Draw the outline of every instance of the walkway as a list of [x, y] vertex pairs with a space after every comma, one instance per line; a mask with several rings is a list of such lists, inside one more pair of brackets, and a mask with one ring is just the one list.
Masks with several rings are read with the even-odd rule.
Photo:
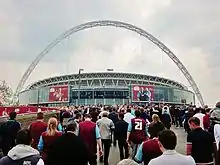
[[[178, 139], [177, 151], [183, 154], [185, 154], [186, 146], [186, 134], [182, 128], [173, 128], [173, 129], [177, 135]], [[112, 147], [111, 149], [109, 161], [109, 165], [116, 165], [117, 163], [118, 161], [119, 163], [119, 154], [118, 147]], [[103, 165], [102, 163], [98, 163], [98, 165]]]

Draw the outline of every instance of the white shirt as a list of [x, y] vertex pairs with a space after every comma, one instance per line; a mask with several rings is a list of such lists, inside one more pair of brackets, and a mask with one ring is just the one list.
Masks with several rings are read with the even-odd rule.
[[204, 129], [203, 120], [203, 118], [205, 115], [201, 113], [197, 113], [192, 117], [196, 117], [199, 118], [200, 122], [200, 126], [203, 130]]
[[125, 120], [128, 124], [132, 121], [130, 120], [136, 117], [134, 116], [130, 113], [126, 113], [124, 116], [124, 122]]
[[214, 127], [214, 135], [217, 147], [217, 150], [219, 150], [220, 134], [220, 124], [215, 124]]
[[40, 158], [37, 164], [38, 165], [44, 165], [44, 161], [41, 159]]
[[174, 150], [167, 150], [165, 151], [164, 151], [162, 155], [156, 158], [151, 160], [148, 165], [196, 165], [195, 161], [194, 160], [191, 156], [186, 156], [178, 153]]

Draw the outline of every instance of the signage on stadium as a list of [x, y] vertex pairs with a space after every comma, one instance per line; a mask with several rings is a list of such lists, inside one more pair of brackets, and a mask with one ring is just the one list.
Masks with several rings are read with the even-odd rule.
[[68, 102], [69, 100], [69, 89], [67, 85], [63, 86], [56, 86], [50, 87], [49, 92], [49, 102]]
[[150, 86], [138, 85], [132, 85], [132, 101], [139, 102], [149, 102], [154, 101], [154, 86]]

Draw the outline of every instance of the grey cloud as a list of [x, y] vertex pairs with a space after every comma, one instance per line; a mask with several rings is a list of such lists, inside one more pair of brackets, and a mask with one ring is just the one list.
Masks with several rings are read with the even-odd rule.
[[[5, 40], [4, 45], [0, 49], [0, 54], [1, 60], [12, 61], [20, 66], [23, 71], [36, 56], [41, 51], [60, 34], [72, 27], [88, 21], [105, 19], [118, 20], [129, 22], [142, 28], [148, 31], [161, 40], [172, 49], [189, 69], [192, 74], [195, 78], [205, 95], [210, 95], [210, 91], [205, 88], [211, 86], [216, 89], [220, 81], [218, 77], [219, 71], [219, 35], [219, 9], [220, 3], [218, 0], [208, 1], [195, 0], [191, 1], [173, 0], [141, 0], [137, 1], [129, 0], [113, 0], [109, 1], [97, 0], [92, 1], [86, 0], [63, 0], [62, 2], [55, 0], [52, 2], [43, 0], [35, 1], [16, 1], [8, 0], [0, 3], [3, 12], [9, 22], [1, 22], [1, 11], [0, 14], [0, 23], [8, 27], [16, 27], [5, 31], [4, 33], [9, 39]], [[168, 57], [161, 52], [155, 45], [147, 41], [142, 37], [122, 29], [111, 28], [97, 28], [84, 31], [75, 34], [65, 40], [52, 50], [42, 61], [36, 69], [30, 80], [34, 80], [60, 73], [64, 73], [68, 68], [71, 73], [82, 66], [90, 70], [102, 70], [108, 67], [113, 67], [117, 70], [139, 72], [160, 75], [186, 83], [184, 78], [177, 68]], [[218, 95], [214, 92], [214, 98], [208, 98], [208, 102], [214, 102]], [[198, 70], [204, 69], [204, 73], [207, 77], [200, 76]], [[206, 78], [210, 79], [212, 75], [216, 75], [211, 82], [205, 82]], [[163, 63], [160, 62], [162, 53], [163, 55]], [[20, 73], [13, 78], [19, 79]], [[202, 64], [197, 64], [199, 58]], [[42, 68], [46, 71], [42, 74]], [[200, 51], [193, 51], [198, 48]]]

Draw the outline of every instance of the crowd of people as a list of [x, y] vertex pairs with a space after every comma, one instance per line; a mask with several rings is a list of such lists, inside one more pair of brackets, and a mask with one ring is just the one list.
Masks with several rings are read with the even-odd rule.
[[[165, 164], [174, 165], [211, 165], [218, 164], [220, 136], [220, 103], [217, 103], [215, 108], [211, 110], [207, 107], [201, 108], [197, 108], [193, 106], [148, 105], [140, 106], [136, 105], [94, 106], [62, 107], [60, 111], [51, 117], [47, 123], [44, 119], [44, 115], [41, 111], [37, 115], [37, 120], [32, 122], [25, 130], [16, 119], [16, 112], [9, 113], [9, 120], [0, 126], [0, 147], [3, 154], [0, 160], [0, 165], [67, 165], [71, 164], [84, 165], [97, 165], [97, 160], [106, 165], [110, 164], [109, 156], [111, 147], [118, 147], [121, 161], [117, 165], [134, 165], [138, 164], [151, 165], [160, 165]], [[186, 155], [182, 155], [175, 150], [177, 145], [177, 135], [170, 129], [172, 125], [177, 128], [183, 127], [187, 134], [187, 138]]]

